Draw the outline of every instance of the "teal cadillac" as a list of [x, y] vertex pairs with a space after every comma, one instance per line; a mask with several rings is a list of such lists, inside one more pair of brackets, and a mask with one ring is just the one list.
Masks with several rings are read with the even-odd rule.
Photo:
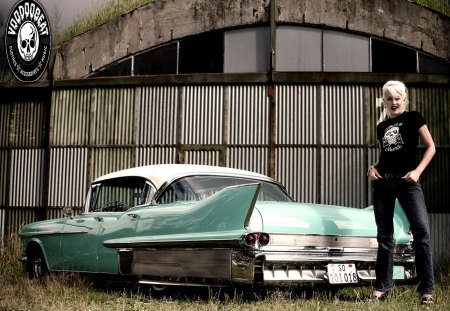
[[[154, 165], [123, 170], [103, 176], [92, 182], [83, 214], [29, 224], [20, 230], [24, 248], [23, 260], [31, 278], [42, 278], [47, 272], [68, 271], [83, 272], [103, 276], [128, 277], [137, 283], [154, 285], [225, 286], [253, 285], [258, 286], [292, 286], [315, 283], [324, 283], [333, 286], [360, 285], [374, 280], [377, 251], [376, 229], [372, 208], [359, 209], [325, 205], [294, 203], [281, 185], [266, 176], [246, 171], [221, 167], [190, 165]], [[395, 234], [396, 246], [394, 276], [399, 281], [409, 281], [415, 277], [414, 257], [408, 220], [399, 204], [395, 211]]]

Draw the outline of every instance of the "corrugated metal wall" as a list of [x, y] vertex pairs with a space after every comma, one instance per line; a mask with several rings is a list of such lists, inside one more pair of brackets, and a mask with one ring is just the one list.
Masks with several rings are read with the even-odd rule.
[[[381, 91], [380, 86], [362, 85], [326, 85], [314, 84], [280, 85], [275, 87], [275, 128], [270, 130], [271, 101], [267, 85], [198, 85], [114, 87], [76, 87], [54, 89], [51, 96], [51, 106], [42, 101], [13, 101], [0, 104], [0, 163], [4, 169], [0, 172], [0, 218], [4, 218], [3, 231], [14, 232], [23, 224], [45, 217], [53, 218], [62, 216], [62, 208], [70, 206], [80, 211], [84, 203], [89, 182], [103, 174], [128, 167], [162, 163], [190, 163], [222, 165], [250, 170], [265, 174], [273, 171], [277, 180], [284, 184], [296, 201], [342, 205], [360, 208], [371, 204], [370, 184], [365, 176], [367, 166], [377, 160], [378, 154], [375, 127], [383, 112], [380, 99]], [[439, 214], [429, 214], [437, 255], [450, 248], [448, 237], [441, 234], [450, 227], [450, 201], [449, 196], [450, 154], [450, 98], [449, 89], [442, 87], [412, 87], [410, 91], [411, 108], [421, 111], [428, 121], [438, 149], [436, 156], [423, 178], [428, 207]], [[275, 158], [274, 168], [270, 167], [271, 151]], [[271, 132], [275, 138], [275, 144], [271, 146]]]

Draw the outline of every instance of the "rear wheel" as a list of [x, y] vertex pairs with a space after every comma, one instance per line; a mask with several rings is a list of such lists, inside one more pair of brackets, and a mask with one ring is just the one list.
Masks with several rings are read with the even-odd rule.
[[34, 279], [43, 280], [48, 273], [48, 269], [46, 261], [42, 251], [40, 247], [36, 246], [31, 248], [27, 253], [27, 271], [29, 279]]

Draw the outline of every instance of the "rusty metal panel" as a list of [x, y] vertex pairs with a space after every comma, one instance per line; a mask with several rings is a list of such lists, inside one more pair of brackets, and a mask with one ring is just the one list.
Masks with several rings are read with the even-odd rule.
[[177, 151], [176, 147], [138, 147], [136, 150], [136, 165], [139, 166], [149, 165], [156, 164], [166, 164], [177, 163]]
[[9, 206], [15, 206], [32, 207], [43, 206], [44, 198], [45, 172], [45, 150], [39, 149], [13, 149], [11, 152], [11, 172], [15, 172], [10, 177]]
[[227, 161], [226, 166], [234, 168], [248, 170], [262, 174], [267, 175], [269, 171], [268, 166], [269, 161], [268, 158], [269, 148], [265, 147], [231, 147], [227, 148]]
[[87, 189], [88, 180], [87, 175], [88, 167], [88, 152], [87, 148], [51, 148], [50, 153], [49, 180], [48, 206], [56, 207], [67, 206], [77, 206], [79, 207], [84, 205]]
[[138, 97], [140, 102], [138, 106], [138, 110], [139, 121], [137, 133], [137, 145], [158, 145], [176, 144], [178, 108], [178, 87], [162, 86], [156, 87], [146, 87], [140, 88]]
[[276, 88], [277, 100], [277, 119], [276, 138], [277, 144], [316, 144], [317, 142], [317, 86], [309, 85], [283, 85]]
[[364, 143], [363, 129], [364, 119], [364, 90], [362, 86], [348, 85], [326, 85], [322, 87], [322, 99], [321, 103], [322, 117], [323, 122], [322, 127], [322, 144], [333, 145], [359, 145]]
[[95, 146], [131, 145], [135, 144], [135, 88], [100, 88], [91, 90], [91, 115], [90, 122], [91, 126], [90, 131], [90, 145]]
[[202, 85], [200, 86], [185, 86], [183, 94], [183, 125], [182, 142], [186, 144], [222, 144], [223, 140], [223, 102], [224, 86], [214, 86]]
[[275, 179], [283, 184], [294, 200], [300, 202], [317, 203], [318, 183], [317, 152], [317, 147], [294, 147], [284, 146], [276, 148], [276, 167], [275, 171], [276, 175]]
[[9, 150], [0, 150], [0, 168], [1, 166], [0, 173], [0, 206], [6, 206], [6, 205], [8, 201], [8, 182], [10, 177], [9, 160]]
[[229, 92], [229, 106], [228, 139], [230, 144], [250, 144], [265, 145], [269, 143], [269, 107], [270, 103], [267, 94], [267, 86], [251, 85], [240, 85], [236, 86], [231, 86]]
[[16, 102], [11, 104], [10, 119], [9, 139], [11, 147], [42, 147], [44, 143], [45, 133], [47, 129], [46, 118], [47, 113], [46, 110], [46, 106], [43, 101], [32, 102], [26, 101], [24, 102]]
[[90, 124], [89, 120], [90, 116], [91, 98], [91, 93], [90, 89], [59, 89], [52, 92], [52, 106], [50, 124], [50, 129], [49, 140], [50, 146], [86, 146], [89, 142]]
[[366, 192], [365, 183], [367, 178], [366, 173], [366, 168], [364, 164], [364, 149], [352, 147], [331, 147], [321, 149], [322, 156], [320, 179], [321, 177], [321, 203], [360, 208], [366, 207]]
[[7, 103], [0, 102], [0, 147], [8, 147], [9, 145], [10, 123], [10, 116], [11, 104]]
[[184, 153], [185, 164], [191, 164], [208, 165], [219, 166], [220, 164], [220, 151], [214, 150], [186, 150]]
[[134, 162], [135, 156], [135, 148], [121, 148], [119, 147], [115, 148], [109, 147], [111, 148], [92, 148], [90, 157], [89, 174], [89, 182], [91, 182], [97, 178], [106, 174], [116, 171], [136, 166]]

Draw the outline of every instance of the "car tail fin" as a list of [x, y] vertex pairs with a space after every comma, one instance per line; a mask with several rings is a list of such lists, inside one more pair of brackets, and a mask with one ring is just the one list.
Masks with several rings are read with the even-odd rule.
[[228, 187], [218, 192], [214, 195], [199, 203], [193, 214], [197, 214], [194, 218], [196, 218], [200, 220], [202, 228], [213, 231], [220, 230], [234, 230], [248, 227], [250, 220], [261, 186], [258, 182], [253, 184], [247, 184]]

